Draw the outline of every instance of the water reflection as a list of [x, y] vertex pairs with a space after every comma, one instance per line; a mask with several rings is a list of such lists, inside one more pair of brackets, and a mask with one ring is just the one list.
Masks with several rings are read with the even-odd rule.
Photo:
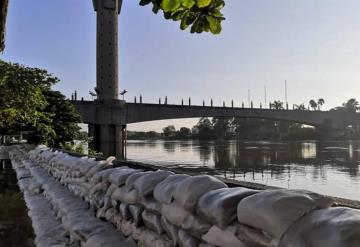
[[359, 172], [360, 152], [360, 142], [351, 141], [345, 142], [291, 142], [287, 143], [279, 142], [238, 142], [234, 141], [218, 142], [205, 142], [195, 141], [151, 141], [137, 142], [129, 141], [127, 151], [129, 159], [160, 165], [179, 165], [187, 167], [204, 166], [215, 170], [224, 176], [234, 179], [258, 182], [281, 187], [309, 189], [336, 196], [346, 197], [360, 200], [360, 176]]

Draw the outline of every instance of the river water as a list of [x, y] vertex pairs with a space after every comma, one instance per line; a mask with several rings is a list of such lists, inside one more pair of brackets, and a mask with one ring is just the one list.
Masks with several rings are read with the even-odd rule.
[[189, 140], [181, 141], [166, 141], [162, 140], [142, 141], [128, 140], [127, 155], [128, 160], [163, 166], [172, 166], [203, 170], [204, 169], [212, 169], [221, 176], [242, 181], [253, 182], [286, 188], [306, 189], [328, 195], [356, 200], [360, 200], [360, 141], [324, 142], [247, 142], [225, 141], [221, 142]]

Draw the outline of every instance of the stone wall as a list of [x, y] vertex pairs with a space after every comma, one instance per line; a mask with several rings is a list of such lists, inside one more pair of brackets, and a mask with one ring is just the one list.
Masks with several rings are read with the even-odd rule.
[[32, 219], [36, 236], [37, 246], [182, 246], [186, 247], [199, 246], [281, 247], [360, 246], [360, 210], [335, 206], [331, 198], [308, 191], [283, 189], [259, 191], [240, 187], [231, 188], [216, 178], [206, 175], [191, 176], [164, 171], [146, 171], [123, 166], [119, 167], [112, 164], [112, 159], [97, 161], [93, 159], [74, 157], [61, 152], [54, 152], [44, 147], [39, 147], [28, 153], [20, 147], [15, 147], [9, 154], [18, 176], [19, 184], [29, 209], [29, 214]]

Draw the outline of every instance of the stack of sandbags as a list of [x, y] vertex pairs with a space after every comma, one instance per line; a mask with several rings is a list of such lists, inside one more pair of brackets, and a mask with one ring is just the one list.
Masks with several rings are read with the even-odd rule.
[[[27, 191], [33, 191], [30, 183], [27, 190], [24, 194], [29, 208], [29, 216], [31, 217], [36, 236], [36, 241], [37, 246], [87, 246], [91, 247], [102, 246], [136, 246], [135, 242], [130, 238], [126, 238], [119, 232], [108, 222], [101, 221], [95, 217], [94, 212], [85, 201], [75, 195], [33, 161], [36, 160], [43, 162], [47, 161], [45, 157], [51, 157], [47, 154], [28, 161], [25, 156], [13, 161], [14, 164], [23, 164], [21, 169], [28, 169], [31, 177], [40, 188], [36, 190], [37, 194], [30, 196]], [[53, 169], [48, 169], [49, 173]]]
[[[193, 176], [175, 174], [168, 171], [146, 171], [113, 165], [110, 159], [106, 161], [95, 161], [94, 159], [74, 157], [60, 152], [55, 152], [42, 147], [30, 152], [30, 160], [39, 167], [30, 166], [30, 171], [43, 186], [44, 193], [56, 208], [58, 213], [75, 239], [86, 240], [88, 234], [74, 232], [87, 232], [87, 230], [74, 230], [71, 226], [76, 225], [75, 229], [83, 229], [92, 224], [97, 225], [93, 219], [81, 225], [76, 219], [86, 217], [90, 213], [86, 211], [87, 201], [97, 218], [110, 222], [125, 236], [134, 238], [139, 246], [223, 246], [262, 247], [279, 246], [283, 247], [302, 246], [316, 246], [317, 241], [323, 246], [356, 246], [360, 243], [359, 211], [347, 208], [331, 208], [333, 200], [325, 196], [302, 190], [278, 190], [258, 191], [240, 187], [230, 188], [218, 179], [207, 175]], [[46, 183], [41, 182], [46, 174], [54, 177]], [[75, 213], [71, 213], [71, 208], [76, 209]], [[327, 233], [333, 237], [326, 237]]]

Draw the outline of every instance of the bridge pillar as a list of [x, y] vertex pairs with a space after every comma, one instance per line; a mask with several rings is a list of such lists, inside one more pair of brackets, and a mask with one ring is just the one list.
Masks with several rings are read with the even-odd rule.
[[110, 156], [114, 156], [119, 159], [124, 159], [125, 157], [126, 130], [126, 125], [104, 124], [89, 125], [89, 134], [94, 138], [92, 144], [91, 142], [90, 148], [98, 151], [102, 153], [106, 157]]
[[[118, 93], [119, 89], [118, 80], [118, 16], [121, 10], [122, 0], [93, 0], [93, 5], [97, 15], [96, 61], [96, 86], [97, 100], [106, 104], [116, 103], [118, 100]], [[94, 137], [93, 148], [101, 152], [106, 156], [115, 156], [121, 159], [124, 157], [124, 129], [123, 125], [111, 124], [106, 123], [104, 124], [95, 124], [89, 127], [89, 134]], [[96, 114], [98, 119], [104, 115], [104, 112], [98, 111]]]

